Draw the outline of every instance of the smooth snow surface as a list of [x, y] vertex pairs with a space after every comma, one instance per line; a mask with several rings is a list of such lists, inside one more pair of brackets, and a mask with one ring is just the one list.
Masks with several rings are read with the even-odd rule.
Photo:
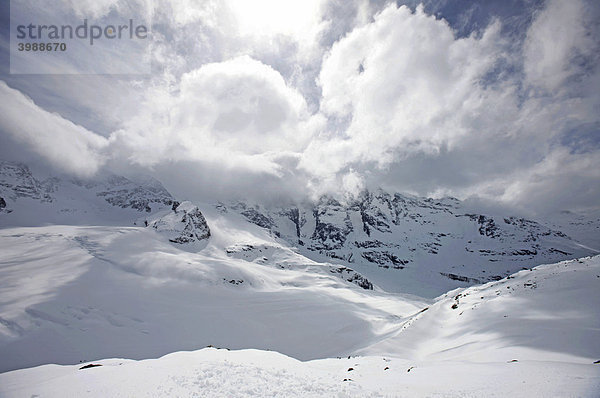
[[[397, 323], [417, 312], [426, 305], [426, 301], [359, 288], [334, 266], [311, 261], [278, 244], [261, 228], [253, 226], [242, 232], [234, 220], [213, 215], [207, 216], [212, 232], [210, 243], [199, 252], [194, 252], [195, 246], [169, 243], [167, 238], [151, 228], [56, 226], [0, 229], [0, 372], [48, 363], [66, 364], [109, 357], [149, 358], [161, 356], [174, 351], [199, 349], [210, 344], [234, 349], [253, 348], [275, 350], [303, 360], [348, 354], [392, 331]], [[237, 258], [226, 250], [241, 242], [259, 248], [268, 247], [269, 258], [262, 256], [253, 260]]]
[[51, 365], [0, 374], [0, 391], [5, 398], [35, 396], [52, 398], [73, 397], [329, 397], [548, 397], [595, 397], [600, 386], [597, 365], [530, 361], [475, 363], [451, 361], [428, 362], [385, 357], [357, 357], [301, 362], [278, 353], [254, 350], [230, 351], [207, 348], [199, 351], [174, 353], [156, 360], [135, 361], [118, 359], [111, 359], [93, 362], [102, 366], [80, 370], [81, 365], [65, 366]]
[[[77, 396], [106, 397], [130, 396], [143, 397], [178, 396], [242, 397], [257, 396], [307, 397], [353, 396], [528, 397], [535, 396], [596, 397], [600, 388], [600, 347], [600, 257], [594, 257], [535, 267], [497, 282], [455, 291], [440, 297], [411, 317], [394, 317], [389, 314], [413, 311], [419, 304], [363, 290], [351, 284], [344, 286], [329, 282], [334, 294], [325, 287], [304, 286], [302, 292], [323, 292], [313, 303], [301, 294], [291, 295], [282, 288], [268, 300], [249, 301], [251, 288], [240, 294], [233, 293], [242, 285], [228, 284], [226, 295], [202, 297], [211, 304], [176, 302], [168, 310], [158, 303], [168, 297], [141, 305], [148, 297], [142, 283], [137, 290], [129, 290], [128, 298], [136, 303], [137, 318], [127, 318], [133, 305], [122, 301], [123, 291], [114, 296], [115, 289], [93, 297], [104, 297], [104, 308], [92, 307], [83, 301], [77, 305], [90, 311], [58, 310], [57, 305], [64, 301], [53, 298], [51, 306], [32, 305], [23, 311], [31, 320], [36, 338], [26, 339], [29, 330], [16, 328], [20, 308], [15, 308], [12, 320], [3, 318], [4, 331], [13, 331], [13, 339], [28, 344], [5, 345], [11, 338], [6, 335], [2, 358], [6, 358], [7, 346], [23, 357], [60, 360], [62, 350], [68, 347], [106, 347], [121, 352], [159, 343], [152, 335], [161, 321], [149, 314], [162, 318], [164, 340], [177, 340], [186, 335], [177, 329], [187, 326], [181, 319], [167, 313], [173, 311], [204, 319], [208, 307], [216, 306], [221, 316], [226, 313], [241, 322], [229, 330], [215, 317], [206, 322], [198, 322], [191, 334], [202, 337], [206, 329], [217, 328], [223, 335], [219, 342], [243, 342], [243, 334], [256, 339], [261, 332], [272, 345], [296, 348], [308, 356], [332, 358], [303, 362], [275, 352], [252, 350], [233, 351], [212, 349], [174, 353], [155, 360], [136, 361], [117, 359], [93, 361], [104, 366], [78, 370], [84, 363], [68, 366], [48, 365], [0, 374], [0, 397], [54, 397]], [[191, 294], [176, 282], [168, 292], [171, 300]], [[153, 283], [154, 294], [170, 284], [161, 279], [157, 271]], [[349, 309], [360, 314], [358, 318], [372, 321], [366, 329], [348, 314]], [[221, 291], [222, 286], [201, 284], [202, 290]], [[351, 350], [360, 356], [333, 358]], [[105, 286], [110, 280], [94, 278], [98, 286]], [[109, 296], [122, 305], [109, 308]], [[267, 318], [256, 310], [258, 306], [272, 315]], [[131, 280], [139, 283], [139, 272], [132, 272]], [[38, 302], [44, 302], [44, 292], [37, 290]], [[326, 299], [334, 300], [334, 307], [327, 307]], [[95, 333], [91, 325], [96, 325], [103, 333]], [[6, 305], [3, 298], [3, 317], [7, 316]], [[54, 335], [64, 337], [63, 347]], [[285, 337], [296, 328], [297, 335]], [[298, 335], [307, 336], [303, 344]], [[257, 324], [249, 320], [258, 316]], [[256, 330], [259, 321], [263, 328]]]

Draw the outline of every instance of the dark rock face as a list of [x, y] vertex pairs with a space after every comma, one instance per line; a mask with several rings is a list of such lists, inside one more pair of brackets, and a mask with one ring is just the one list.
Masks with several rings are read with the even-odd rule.
[[5, 201], [4, 198], [0, 197], [0, 210], [4, 209], [8, 206], [7, 205]]
[[365, 191], [359, 198], [359, 201], [353, 204], [353, 209], [357, 209], [360, 213], [361, 219], [363, 226], [363, 230], [367, 236], [371, 236], [371, 232], [373, 229], [383, 233], [391, 232], [390, 223], [386, 214], [384, 214], [380, 207], [374, 204], [378, 202], [384, 205], [384, 208], [392, 209], [389, 195], [382, 193], [378, 196], [374, 196]]
[[362, 251], [362, 257], [371, 263], [377, 264], [379, 267], [386, 268], [402, 269], [410, 262], [407, 260], [403, 260], [398, 257], [392, 253], [385, 251]]
[[[267, 215], [266, 215], [257, 208], [248, 206], [244, 203], [241, 202], [231, 207], [245, 217], [248, 221], [263, 228], [271, 230], [275, 227], [273, 220]], [[223, 212], [227, 212], [226, 206], [222, 204], [219, 205], [219, 210]]]
[[477, 221], [480, 226], [478, 230], [481, 235], [496, 238], [500, 236], [499, 230], [494, 221], [494, 220], [483, 215], [479, 215]]
[[[181, 236], [171, 240], [172, 242], [179, 243], [187, 243], [207, 239], [211, 236], [209, 227], [201, 211], [197, 207], [187, 211], [183, 209], [184, 214], [181, 222], [186, 226], [183, 228]], [[179, 206], [176, 211], [176, 212], [180, 211]]]
[[263, 228], [269, 229], [273, 227], [274, 225], [273, 221], [268, 217], [260, 213], [256, 209], [250, 208], [241, 212], [241, 214], [245, 216], [249, 221]]
[[345, 267], [337, 267], [330, 270], [330, 272], [336, 274], [340, 274], [346, 281], [351, 282], [357, 285], [366, 290], [373, 290], [373, 284], [366, 278], [360, 274], [349, 268]]
[[281, 214], [288, 217], [293, 223], [295, 227], [296, 235], [299, 239], [301, 236], [301, 229], [304, 225], [306, 223], [306, 219], [303, 217], [301, 217], [300, 212], [298, 208], [291, 208], [293, 209], [284, 210]]
[[341, 228], [333, 224], [329, 223], [320, 222], [317, 214], [315, 214], [316, 226], [311, 238], [314, 243], [310, 248], [314, 250], [328, 250], [341, 249], [345, 243], [348, 234], [350, 231], [351, 225], [346, 224]]
[[83, 370], [92, 368], [96, 367], [100, 367], [104, 365], [98, 364], [89, 364], [84, 366], [83, 366], [79, 368], [79, 370]]
[[456, 280], [457, 281], [471, 283], [476, 284], [481, 283], [483, 282], [477, 279], [458, 275], [451, 273], [439, 273], [442, 275], [452, 280]]
[[168, 241], [179, 244], [185, 244], [203, 241], [211, 237], [210, 229], [202, 213], [198, 207], [189, 202], [183, 202], [172, 212], [149, 223], [149, 226], [162, 233], [168, 236]]
[[308, 249], [319, 251], [330, 251], [344, 248], [348, 235], [353, 232], [354, 228], [349, 213], [338, 201], [324, 196], [312, 211], [312, 217], [315, 223], [315, 226], [310, 237], [311, 243]]

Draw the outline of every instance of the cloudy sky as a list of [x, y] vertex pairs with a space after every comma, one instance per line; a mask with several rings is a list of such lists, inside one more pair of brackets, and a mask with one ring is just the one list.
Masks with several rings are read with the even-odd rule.
[[12, 0], [20, 5], [32, 3], [32, 18], [100, 19], [106, 16], [143, 19], [142, 10], [152, 9], [151, 75], [62, 75], [76, 58], [119, 65], [127, 58], [117, 52], [71, 52], [66, 60], [49, 65], [56, 74], [30, 75], [10, 73], [10, 9], [6, 1], [1, 7], [0, 158], [30, 162], [67, 174], [90, 177], [102, 169], [155, 175], [177, 196], [203, 201], [232, 198], [275, 199], [314, 197], [326, 193], [342, 195], [375, 188], [438, 197], [446, 195], [494, 201], [516, 209], [533, 212], [600, 207], [600, 4], [595, 0], [433, 0], [396, 2], [356, 0], [45, 0]]

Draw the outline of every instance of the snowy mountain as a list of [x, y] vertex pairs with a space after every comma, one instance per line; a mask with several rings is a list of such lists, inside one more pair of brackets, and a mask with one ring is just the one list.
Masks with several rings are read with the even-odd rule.
[[[542, 262], [594, 253], [555, 227], [520, 218], [479, 213], [452, 198], [433, 200], [377, 191], [343, 203], [327, 197], [314, 204], [274, 208], [240, 203], [215, 205], [176, 201], [156, 179], [128, 178], [108, 173], [86, 180], [35, 173], [25, 165], [1, 162], [0, 175], [0, 373], [0, 396], [109, 396], [128, 395], [229, 396], [274, 395], [297, 396], [466, 396], [490, 395], [492, 390], [501, 396], [564, 395], [592, 396], [599, 386], [598, 365], [592, 363], [600, 359], [598, 306], [599, 256], [532, 268]], [[207, 349], [183, 354], [208, 346], [242, 351]]]
[[[342, 202], [330, 197], [322, 197], [318, 202], [282, 207], [268, 207], [240, 202], [215, 206], [219, 212], [237, 214], [246, 221], [267, 230], [280, 245], [292, 247], [294, 251], [316, 262], [337, 264], [331, 271], [366, 288], [381, 287], [387, 291], [407, 293], [432, 298], [452, 289], [500, 279], [523, 268], [598, 253], [591, 236], [599, 236], [600, 219], [572, 213], [563, 213], [542, 223], [504, 214], [491, 214], [468, 207], [455, 198], [430, 199], [376, 190]], [[133, 179], [106, 173], [88, 180], [57, 176], [37, 176], [25, 165], [0, 161], [0, 226], [34, 226], [48, 224], [87, 225], [148, 225], [162, 232], [166, 239], [181, 243], [193, 241], [201, 242], [210, 236], [210, 226], [203, 220], [202, 211], [190, 203], [178, 210], [179, 204], [159, 182], [148, 177]], [[226, 249], [230, 256], [237, 256], [240, 251], [256, 260], [261, 256], [261, 249], [242, 245]], [[589, 246], [582, 244], [571, 235], [585, 241]]]
[[329, 197], [323, 197], [316, 204], [306, 203], [300, 206], [276, 208], [240, 203], [218, 206], [223, 211], [233, 211], [297, 248], [300, 253], [317, 261], [329, 261], [348, 265], [388, 291], [404, 292], [429, 297], [434, 297], [456, 287], [497, 280], [527, 267], [595, 254], [599, 251], [583, 245], [559, 230], [548, 227], [535, 221], [508, 215], [490, 215], [468, 208], [455, 198], [434, 199], [387, 193], [382, 190], [373, 193], [365, 191], [357, 198], [341, 202]]
[[158, 181], [148, 177], [143, 177], [136, 181], [110, 173], [106, 173], [87, 180], [63, 176], [40, 177], [34, 174], [27, 165], [12, 162], [0, 161], [0, 226], [36, 226], [48, 223], [78, 225], [86, 224], [99, 225], [130, 225], [135, 220], [146, 216], [151, 213], [171, 207], [174, 201], [171, 195]]

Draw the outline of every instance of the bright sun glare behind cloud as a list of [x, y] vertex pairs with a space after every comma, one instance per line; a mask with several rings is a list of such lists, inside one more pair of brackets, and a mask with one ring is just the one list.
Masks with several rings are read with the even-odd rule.
[[308, 34], [318, 23], [320, 0], [305, 0], [301, 1], [287, 0], [229, 0], [228, 3], [237, 20], [239, 29], [241, 34], [262, 35], [287, 34], [296, 36]]

